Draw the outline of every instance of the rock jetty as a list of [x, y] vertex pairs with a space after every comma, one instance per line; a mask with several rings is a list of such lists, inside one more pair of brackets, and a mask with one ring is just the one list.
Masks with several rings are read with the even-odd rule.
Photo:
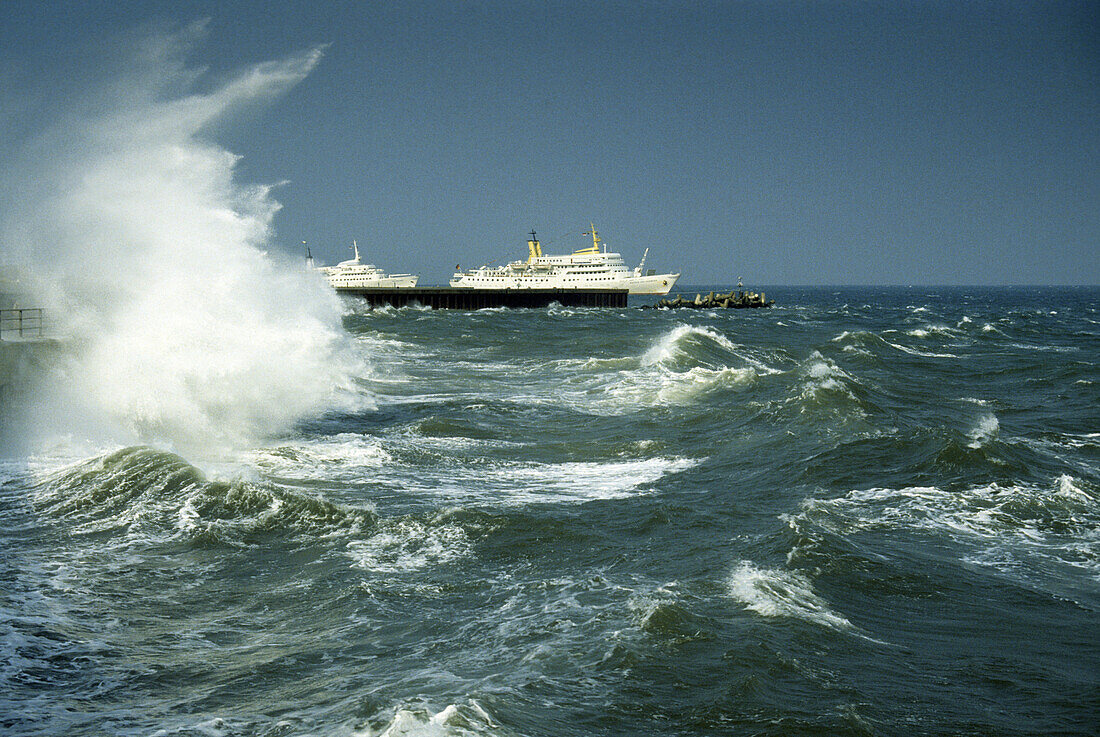
[[768, 301], [763, 293], [739, 290], [726, 293], [720, 293], [710, 292], [704, 296], [700, 293], [696, 294], [694, 300], [678, 296], [674, 299], [662, 299], [652, 306], [658, 308], [760, 308], [774, 305], [774, 300]]

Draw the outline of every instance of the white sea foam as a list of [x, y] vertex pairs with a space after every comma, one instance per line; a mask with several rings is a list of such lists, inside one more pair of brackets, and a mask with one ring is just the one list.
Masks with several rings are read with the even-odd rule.
[[605, 387], [602, 400], [592, 404], [590, 395], [577, 397], [577, 404], [583, 406], [587, 400], [590, 410], [629, 411], [641, 407], [692, 404], [713, 391], [746, 387], [752, 384], [758, 376], [754, 368], [731, 368], [713, 369], [696, 366], [684, 371], [675, 371], [662, 366], [657, 366], [648, 371], [629, 372]]
[[1062, 353], [1073, 353], [1082, 351], [1079, 346], [1061, 346], [1042, 344], [1009, 343], [1011, 347], [1023, 350], [1029, 350]]
[[1026, 573], [1040, 560], [1052, 560], [1086, 570], [1100, 581], [1100, 493], [1079, 479], [1062, 474], [1047, 487], [1005, 486], [994, 484], [950, 492], [936, 487], [878, 488], [852, 491], [840, 499], [809, 499], [803, 502], [801, 513], [789, 518], [790, 525], [804, 534], [811, 534], [808, 522], [840, 535], [857, 531], [921, 531], [945, 536], [963, 547], [959, 557], [996, 568]]
[[749, 561], [742, 561], [730, 576], [728, 583], [729, 591], [733, 598], [749, 609], [765, 617], [787, 617], [800, 619], [840, 630], [855, 629], [847, 619], [831, 610], [827, 602], [814, 592], [810, 581], [806, 576], [798, 572], [759, 568]]
[[958, 358], [958, 355], [947, 353], [939, 353], [923, 351], [889, 341], [883, 341], [888, 345], [900, 351], [913, 355], [932, 358]]
[[210, 142], [212, 129], [227, 116], [279, 94], [305, 77], [322, 57], [319, 49], [251, 67], [205, 92], [192, 91], [201, 75], [183, 61], [204, 30], [200, 23], [172, 36], [145, 37], [119, 77], [90, 85], [87, 98], [73, 103], [53, 120], [41, 120], [41, 137], [11, 149], [0, 194], [0, 240], [3, 250], [50, 313], [52, 327], [67, 339], [57, 369], [37, 411], [38, 430], [97, 433], [123, 443], [160, 441], [185, 446], [244, 443], [283, 430], [299, 418], [333, 403], [339, 390], [355, 393], [345, 379], [356, 370], [342, 349], [339, 300], [297, 266], [269, 254], [273, 219], [279, 207], [267, 185], [244, 185], [233, 179], [237, 156]]
[[390, 722], [379, 732], [369, 730], [353, 733], [353, 737], [469, 737], [491, 735], [498, 735], [502, 737], [511, 733], [503, 728], [477, 701], [471, 699], [463, 704], [451, 704], [436, 713], [426, 706], [404, 706], [397, 708]]
[[[803, 364], [800, 370], [804, 380], [796, 386], [798, 393], [792, 400], [799, 403], [803, 412], [826, 398], [842, 398], [845, 402], [858, 404], [858, 400], [849, 386], [856, 383], [855, 379], [830, 359], [815, 350]], [[862, 416], [862, 409], [857, 408], [857, 412]]]
[[666, 475], [681, 472], [697, 465], [700, 461], [683, 458], [652, 458], [650, 459], [603, 462], [571, 462], [556, 464], [513, 463], [471, 466], [463, 469], [448, 469], [448, 478], [435, 482], [424, 490], [451, 501], [478, 502], [508, 506], [542, 503], [573, 503], [624, 498], [637, 494], [642, 487], [656, 482]]
[[979, 421], [977, 425], [968, 432], [968, 436], [971, 441], [968, 446], [972, 448], [979, 448], [984, 446], [997, 437], [999, 430], [999, 422], [995, 414], [990, 413], [983, 416]]
[[378, 529], [364, 539], [348, 543], [347, 551], [355, 566], [376, 573], [399, 574], [448, 563], [468, 555], [471, 547], [467, 534], [463, 528], [455, 524], [426, 522], [410, 518], [380, 521]]
[[663, 362], [667, 362], [684, 354], [688, 345], [693, 343], [700, 345], [705, 349], [707, 343], [713, 343], [722, 351], [763, 373], [778, 373], [778, 370], [771, 368], [742, 347], [734, 343], [728, 337], [710, 329], [687, 325], [680, 325], [659, 337], [641, 358], [642, 365], [647, 366]]
[[251, 463], [268, 473], [287, 478], [315, 478], [319, 475], [327, 479], [336, 479], [344, 481], [361, 481], [373, 478], [377, 470], [391, 463], [393, 458], [380, 441], [372, 437], [351, 433], [343, 433], [309, 442], [299, 442], [254, 450], [250, 455]]
[[920, 328], [918, 328], [907, 331], [907, 335], [918, 338], [925, 339], [935, 336], [950, 336], [955, 335], [955, 331], [951, 328], [947, 326], [938, 324], [930, 324]]
[[762, 376], [780, 373], [754, 352], [733, 342], [727, 337], [710, 329], [686, 325], [679, 325], [655, 339], [640, 357], [564, 359], [555, 363], [559, 368], [580, 371], [544, 393], [522, 399], [535, 403], [566, 403], [596, 414], [622, 414], [646, 407], [696, 404], [713, 391], [745, 388]]

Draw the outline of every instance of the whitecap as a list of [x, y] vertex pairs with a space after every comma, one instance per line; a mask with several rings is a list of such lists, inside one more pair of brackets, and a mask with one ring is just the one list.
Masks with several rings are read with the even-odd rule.
[[642, 487], [654, 483], [669, 474], [681, 472], [697, 465], [701, 461], [685, 458], [652, 458], [648, 459], [605, 462], [573, 462], [554, 464], [514, 463], [468, 467], [461, 475], [449, 468], [449, 479], [440, 486], [424, 490], [451, 500], [468, 502], [474, 500], [508, 506], [537, 503], [577, 503], [624, 498], [638, 493]]
[[414, 571], [451, 562], [469, 554], [471, 546], [465, 530], [454, 524], [432, 524], [410, 518], [380, 521], [378, 530], [365, 539], [350, 542], [346, 549], [355, 566], [372, 572], [392, 574]]
[[390, 464], [393, 458], [377, 439], [353, 433], [341, 433], [312, 441], [298, 441], [252, 451], [251, 460], [256, 467], [267, 473], [287, 478], [315, 478], [319, 473], [327, 479], [357, 480], [366, 478], [376, 470]]
[[958, 355], [947, 353], [938, 353], [922, 351], [884, 340], [886, 344], [900, 351], [913, 355], [932, 358], [958, 358]]
[[967, 446], [975, 449], [985, 446], [999, 434], [999, 422], [995, 414], [989, 413], [981, 418], [976, 426], [968, 432], [968, 437], [972, 440]]
[[[804, 379], [796, 400], [802, 403], [802, 411], [806, 411], [807, 403], [819, 401], [827, 395], [838, 395], [850, 401], [858, 404], [858, 400], [848, 385], [857, 383], [853, 377], [842, 369], [834, 362], [815, 350], [801, 369]], [[859, 409], [859, 415], [864, 413]]]
[[660, 366], [649, 372], [627, 373], [618, 381], [607, 386], [603, 393], [608, 402], [591, 406], [591, 396], [578, 398], [578, 407], [589, 402], [589, 410], [605, 408], [623, 411], [637, 407], [675, 405], [690, 405], [708, 393], [725, 388], [737, 388], [749, 385], [758, 377], [754, 368], [733, 368], [711, 369], [697, 366], [684, 371], [673, 371]]
[[353, 737], [469, 737], [485, 735], [503, 735], [508, 734], [502, 727], [477, 701], [470, 699], [464, 704], [451, 704], [436, 713], [426, 706], [405, 705], [396, 709], [392, 718], [382, 731], [377, 733], [370, 729], [353, 733]]
[[934, 335], [950, 336], [954, 335], [954, 331], [946, 325], [932, 324], [923, 327], [913, 329], [907, 332], [907, 335], [924, 339]]
[[[1035, 564], [1047, 570], [1041, 561], [1051, 560], [1086, 571], [1100, 579], [1100, 497], [1094, 487], [1068, 475], [1061, 475], [1047, 487], [989, 485], [950, 491], [935, 487], [877, 488], [854, 490], [837, 499], [806, 499], [802, 504], [802, 511], [788, 520], [792, 527], [804, 534], [812, 534], [812, 525], [842, 536], [858, 531], [877, 531], [892, 535], [899, 530], [917, 530], [945, 536], [962, 547], [959, 558], [1004, 570], [1012, 570], [1026, 574]], [[1044, 571], [1040, 580], [1048, 580], [1048, 573]]]
[[778, 370], [771, 368], [725, 336], [710, 329], [681, 324], [667, 333], [659, 337], [640, 359], [642, 367], [669, 361], [685, 354], [684, 345], [692, 341], [705, 343], [710, 341], [727, 353], [764, 373], [778, 373]]
[[831, 610], [827, 602], [814, 592], [810, 580], [800, 572], [758, 568], [751, 561], [742, 561], [728, 579], [728, 590], [732, 597], [748, 609], [766, 617], [787, 617], [800, 619], [840, 630], [853, 630], [853, 626], [847, 619]]

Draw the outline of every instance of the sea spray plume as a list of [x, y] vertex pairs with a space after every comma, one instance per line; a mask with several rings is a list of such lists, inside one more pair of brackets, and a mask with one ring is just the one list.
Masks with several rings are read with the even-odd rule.
[[57, 417], [55, 430], [69, 431], [80, 417], [113, 431], [112, 441], [165, 442], [176, 445], [236, 444], [282, 431], [303, 415], [320, 410], [344, 384], [350, 371], [342, 351], [340, 312], [336, 298], [303, 272], [266, 255], [278, 206], [268, 185], [245, 186], [234, 181], [235, 155], [212, 142], [213, 127], [252, 104], [272, 99], [304, 78], [321, 59], [321, 48], [252, 67], [201, 92], [195, 90], [204, 72], [188, 67], [184, 60], [204, 31], [200, 22], [175, 33], [148, 33], [121, 66], [122, 70], [58, 113], [37, 139], [25, 142], [10, 171], [0, 208], [0, 238], [10, 261], [31, 280], [38, 300], [49, 308], [55, 325], [66, 337], [67, 354], [52, 383], [52, 414], [43, 406], [39, 417]]

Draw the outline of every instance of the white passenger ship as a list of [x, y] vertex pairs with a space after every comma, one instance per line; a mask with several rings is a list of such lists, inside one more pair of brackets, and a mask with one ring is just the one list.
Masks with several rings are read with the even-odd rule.
[[[413, 287], [417, 284], [418, 276], [410, 274], [385, 274], [383, 270], [371, 264], [362, 264], [356, 241], [353, 240], [354, 258], [341, 262], [335, 266], [316, 268], [334, 288], [396, 288]], [[309, 265], [313, 268], [313, 261], [307, 246], [307, 257]]]
[[632, 294], [664, 295], [670, 291], [679, 277], [679, 273], [656, 274], [654, 270], [644, 271], [647, 248], [638, 267], [629, 270], [620, 254], [600, 249], [601, 240], [594, 226], [591, 228], [592, 245], [568, 255], [544, 255], [534, 230], [528, 243], [529, 255], [527, 261], [517, 261], [498, 267], [484, 266], [462, 272], [457, 270], [449, 283], [456, 288], [503, 289], [626, 289]]

